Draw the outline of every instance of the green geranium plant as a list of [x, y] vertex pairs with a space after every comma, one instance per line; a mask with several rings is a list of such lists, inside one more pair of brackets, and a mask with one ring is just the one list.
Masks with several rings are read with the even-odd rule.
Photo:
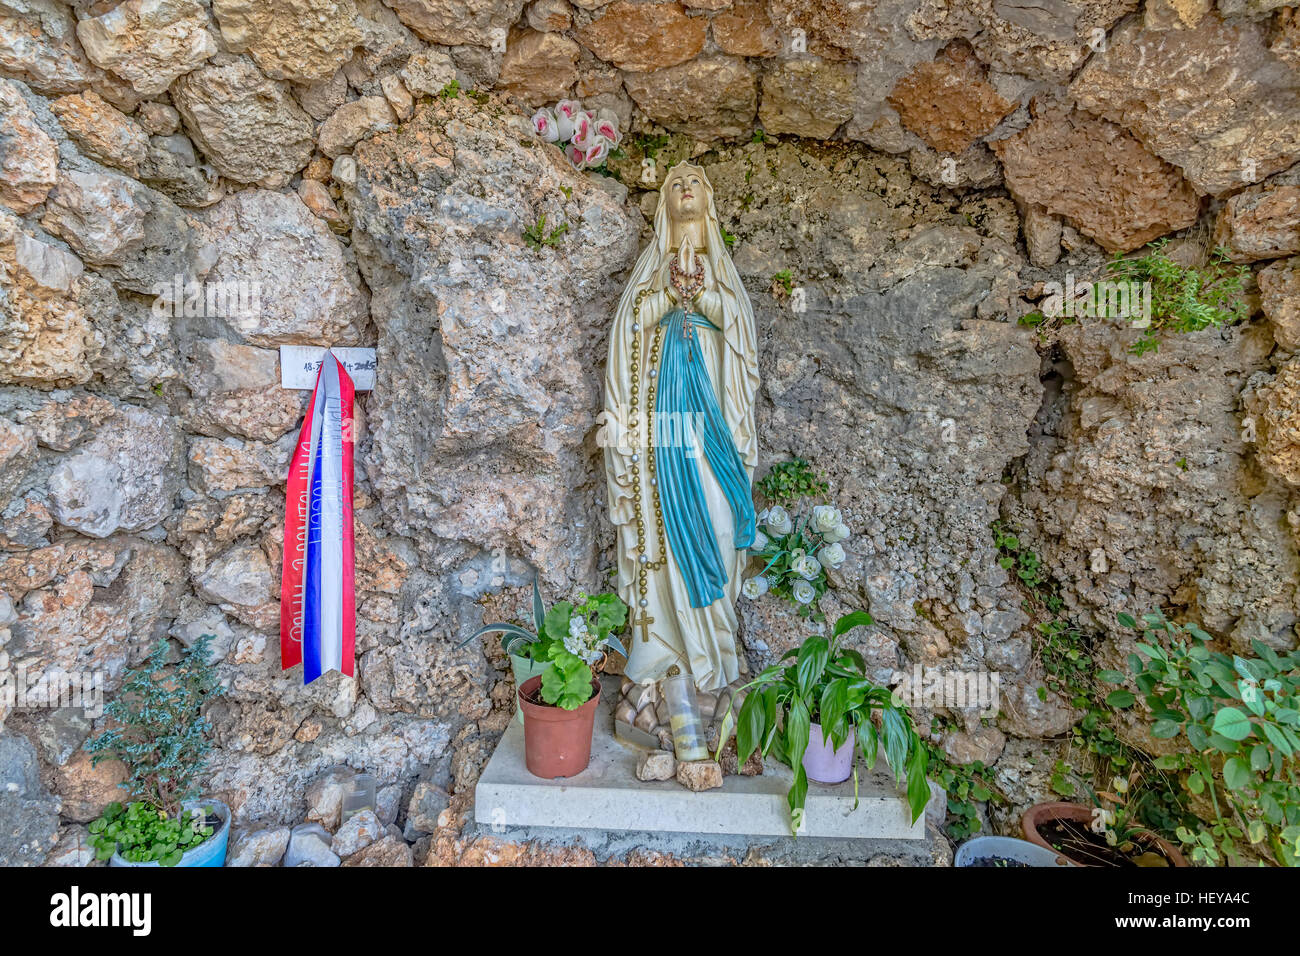
[[853, 737], [858, 746], [853, 768], [855, 803], [859, 785], [858, 760], [865, 760], [868, 770], [873, 768], [881, 747], [895, 777], [906, 773], [906, 800], [914, 822], [923, 813], [931, 793], [927, 781], [928, 757], [906, 707], [896, 703], [892, 691], [869, 680], [861, 653], [840, 645], [840, 638], [853, 628], [874, 623], [867, 611], [855, 611], [837, 619], [830, 638], [814, 634], [742, 688], [746, 695], [735, 721], [728, 712], [720, 732], [720, 750], [735, 728], [739, 761], [743, 764], [756, 749], [792, 767], [795, 780], [787, 796], [793, 833], [797, 834], [802, 823], [809, 780], [801, 762], [809, 743], [811, 723], [817, 722], [836, 750]]
[[546, 611], [535, 579], [533, 585], [533, 630], [511, 623], [498, 622], [485, 625], [461, 643], [462, 647], [479, 637], [500, 632], [504, 649], [509, 653], [552, 665], [542, 675], [541, 695], [545, 703], [568, 710], [576, 709], [589, 700], [594, 670], [608, 647], [626, 656], [626, 648], [613, 633], [625, 625], [627, 618], [627, 605], [614, 593], [605, 593], [589, 596], [580, 591], [576, 603], [562, 600]]
[[166, 662], [171, 648], [165, 639], [159, 641], [140, 667], [127, 672], [121, 692], [105, 706], [105, 712], [114, 725], [84, 746], [96, 764], [105, 759], [119, 759], [127, 770], [127, 780], [121, 784], [136, 800], [127, 804], [113, 802], [89, 827], [98, 860], [108, 859], [116, 851], [131, 863], [155, 861], [167, 867], [179, 862], [184, 851], [197, 845], [214, 833], [207, 821], [210, 811], [199, 813], [181, 809], [181, 802], [195, 795], [211, 746], [211, 725], [201, 712], [204, 703], [222, 692], [208, 654], [212, 635], [204, 635], [182, 652], [179, 662], [172, 667]]

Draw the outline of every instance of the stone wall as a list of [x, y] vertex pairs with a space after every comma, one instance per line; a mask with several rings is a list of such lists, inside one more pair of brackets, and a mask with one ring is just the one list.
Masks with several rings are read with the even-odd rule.
[[[1064, 701], [1041, 697], [1033, 624], [995, 555], [990, 523], [1011, 521], [1059, 579], [1071, 615], [1111, 636], [1105, 655], [1124, 651], [1113, 613], [1160, 606], [1194, 617], [1229, 647], [1295, 646], [1300, 590], [1300, 19], [1281, 4], [1168, 0], [919, 2], [448, 0], [0, 0], [0, 667], [10, 677], [99, 670], [110, 694], [155, 640], [213, 635], [227, 694], [210, 709], [217, 743], [210, 782], [245, 826], [301, 821], [345, 765], [380, 776], [382, 813], [429, 862], [479, 861], [491, 853], [465, 824], [476, 776], [507, 721], [513, 685], [497, 648], [456, 644], [482, 620], [521, 615], [534, 573], [551, 596], [602, 582], [612, 560], [596, 431], [607, 323], [669, 164], [690, 157], [706, 167], [757, 313], [763, 382], [759, 410], [763, 462], [804, 454], [822, 466], [855, 531], [826, 610], [869, 606], [879, 623], [857, 641], [879, 676], [921, 662], [1001, 672], [1003, 711], [994, 722], [959, 711], [942, 743], [956, 759], [986, 759], [1016, 802], [1045, 793], [1035, 765], [1076, 717]], [[279, 389], [277, 345], [376, 345], [378, 386], [359, 400], [357, 679], [279, 671], [277, 629], [284, 476], [306, 395]], [[1189, 257], [1218, 242], [1252, 269], [1249, 324], [1169, 339], [1141, 358], [1127, 351], [1137, 333], [1102, 321], [1069, 326], [1047, 342], [1018, 323], [1054, 280], [1093, 278], [1108, 255], [1170, 234]], [[92, 767], [80, 748], [95, 722], [75, 710], [8, 706], [0, 697], [0, 862], [73, 862], [83, 827], [117, 791], [114, 766]], [[626, 135], [608, 176], [575, 172], [558, 150], [530, 137], [526, 113], [567, 96], [615, 113]], [[790, 613], [764, 601], [742, 606], [743, 646], [758, 667], [807, 634]], [[186, 282], [257, 284], [253, 315], [185, 302]], [[542, 216], [569, 229], [553, 247], [529, 248], [522, 232]], [[798, 312], [773, 276], [788, 269], [807, 309]]]

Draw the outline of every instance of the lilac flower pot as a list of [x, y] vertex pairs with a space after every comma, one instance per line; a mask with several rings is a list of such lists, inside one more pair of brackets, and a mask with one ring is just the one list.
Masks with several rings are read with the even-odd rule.
[[809, 743], [802, 760], [802, 764], [809, 779], [816, 782], [832, 784], [842, 782], [851, 776], [854, 753], [855, 739], [851, 734], [837, 750], [833, 749], [829, 740], [824, 740], [820, 724], [811, 723]]

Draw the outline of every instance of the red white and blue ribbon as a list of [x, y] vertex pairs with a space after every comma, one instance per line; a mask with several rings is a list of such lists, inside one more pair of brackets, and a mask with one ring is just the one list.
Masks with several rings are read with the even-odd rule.
[[332, 353], [325, 353], [288, 475], [281, 599], [281, 656], [284, 669], [303, 663], [304, 684], [333, 669], [354, 676], [355, 611], [353, 509], [353, 421], [354, 387], [351, 378]]

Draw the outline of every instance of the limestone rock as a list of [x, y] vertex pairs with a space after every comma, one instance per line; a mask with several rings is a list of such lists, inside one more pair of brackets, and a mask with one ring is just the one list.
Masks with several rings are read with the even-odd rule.
[[756, 75], [743, 59], [734, 56], [699, 57], [686, 63], [646, 73], [625, 73], [624, 80], [629, 95], [649, 117], [671, 131], [684, 133], [702, 140], [724, 139], [748, 136], [753, 127], [758, 101]]
[[451, 799], [445, 790], [430, 781], [420, 780], [416, 784], [407, 808], [405, 835], [413, 840], [418, 834], [433, 833], [438, 829], [438, 818], [449, 805]]
[[956, 729], [952, 729], [945, 733], [941, 742], [944, 750], [955, 763], [964, 765], [979, 761], [987, 766], [995, 763], [1002, 753], [1006, 743], [1006, 736], [994, 726], [980, 725], [971, 733]]
[[[329, 769], [314, 780], [306, 791], [307, 811], [307, 820], [318, 824], [331, 831], [339, 829], [343, 797], [348, 790], [355, 773], [350, 767], [338, 766]], [[331, 837], [325, 836], [327, 844]]]
[[[384, 135], [358, 145], [356, 185], [346, 191], [358, 259], [371, 289], [380, 351], [389, 358], [379, 368], [380, 383], [367, 405], [374, 438], [368, 471], [382, 507], [402, 534], [462, 542], [443, 557], [471, 587], [486, 587], [492, 570], [475, 557], [503, 546], [510, 555], [525, 555], [557, 582], [590, 566], [593, 528], [584, 516], [597, 507], [583, 445], [602, 386], [585, 347], [561, 333], [562, 326], [604, 315], [619, 293], [615, 263], [631, 263], [637, 227], [626, 209], [572, 168], [556, 151], [525, 147], [523, 132], [463, 97], [422, 105], [400, 133]], [[520, 233], [544, 211], [550, 222], [570, 222], [562, 247], [535, 252], [525, 246]], [[530, 461], [527, 470], [500, 466], [495, 449]], [[497, 183], [491, 203], [476, 198], [474, 183]], [[455, 162], [442, 131], [444, 122], [455, 125]], [[523, 344], [548, 342], [545, 361]], [[561, 315], [552, 306], [561, 300], [571, 303]], [[455, 460], [455, 477], [442, 466]]]
[[40, 127], [18, 88], [8, 80], [0, 80], [0, 121], [6, 132], [0, 139], [0, 202], [19, 214], [25, 214], [41, 204], [57, 180], [58, 155], [54, 142]]
[[46, 791], [41, 783], [36, 751], [26, 737], [12, 733], [0, 734], [0, 829], [0, 866], [39, 866], [58, 841], [59, 802]]
[[223, 440], [212, 438], [197, 438], [191, 442], [189, 452], [189, 481], [196, 489], [207, 494], [236, 491], [242, 489], [260, 489], [284, 482], [288, 466], [290, 448], [256, 442], [244, 442], [234, 438]]
[[140, 104], [135, 115], [135, 120], [149, 135], [170, 136], [176, 133], [180, 127], [180, 117], [178, 112], [169, 104], [153, 101], [147, 101]]
[[88, 59], [76, 35], [77, 21], [70, 6], [57, 0], [20, 0], [6, 3], [0, 8], [0, 69], [5, 75], [25, 80], [36, 92], [46, 95], [57, 95], [84, 90], [93, 84], [112, 94], [115, 102], [122, 103], [120, 93], [130, 97], [135, 95], [128, 85], [107, 75]]
[[804, 59], [794, 59], [781, 62], [764, 73], [759, 118], [765, 133], [788, 134], [823, 139], [828, 138], [854, 114], [854, 71], [842, 63]]
[[208, 236], [217, 249], [217, 259], [207, 277], [208, 283], [230, 280], [259, 284], [260, 308], [254, 315], [235, 315], [225, 320], [232, 330], [250, 344], [264, 346], [283, 344], [360, 345], [367, 319], [368, 304], [357, 273], [339, 241], [323, 221], [315, 217], [296, 195], [253, 189], [237, 192], [201, 214]]
[[55, 848], [46, 858], [43, 865], [49, 867], [76, 867], [105, 866], [106, 862], [96, 860], [96, 851], [87, 828], [79, 823], [60, 827]]
[[28, 427], [0, 417], [0, 501], [7, 501], [19, 487], [35, 457], [36, 449], [36, 440], [34, 431]]
[[391, 74], [381, 79], [381, 88], [385, 97], [399, 121], [404, 122], [410, 119], [414, 111], [414, 99], [401, 80], [397, 75]]
[[355, 814], [342, 824], [334, 835], [331, 844], [331, 850], [341, 858], [349, 857], [385, 837], [385, 828], [373, 811], [368, 809]]
[[539, 106], [566, 98], [578, 76], [577, 63], [581, 49], [575, 41], [557, 33], [526, 30], [512, 33], [500, 66], [499, 86], [529, 106]]
[[211, 253], [197, 237], [190, 218], [165, 196], [122, 175], [67, 170], [47, 199], [42, 226], [66, 241], [88, 263], [102, 267], [100, 271], [116, 285], [132, 291], [157, 295], [159, 286], [170, 286], [178, 275], [187, 283], [208, 270]]
[[[1158, 351], [1136, 358], [1127, 350], [1137, 331], [1122, 331], [1106, 323], [1082, 323], [1064, 328], [1061, 339], [1075, 379], [1051, 409], [1062, 423], [1062, 432], [1029, 458], [1029, 484], [1003, 507], [1004, 518], [1021, 529], [1020, 539], [1060, 570], [1064, 600], [1077, 619], [1090, 620], [1110, 637], [1101, 656], [1103, 666], [1121, 666], [1134, 637], [1113, 622], [1119, 608], [1133, 613], [1183, 600], [1189, 603], [1187, 614], [1240, 653], [1249, 653], [1254, 638], [1276, 647], [1293, 646], [1300, 585], [1300, 547], [1285, 521], [1285, 500], [1277, 491], [1236, 484], [1251, 448], [1243, 440], [1242, 392], [1248, 382], [1267, 370], [1273, 338], [1264, 324], [1163, 337]], [[1062, 495], [1079, 502], [1067, 516], [1047, 501]], [[1096, 570], [1088, 556], [1099, 546], [1106, 550], [1105, 570]], [[1198, 542], [1191, 549], [1179, 547], [1180, 539]]]
[[195, 583], [201, 597], [215, 603], [250, 608], [260, 607], [270, 598], [274, 582], [264, 553], [256, 545], [244, 545], [233, 548], [212, 562], [204, 573], [199, 576]]
[[310, 160], [314, 138], [312, 121], [294, 100], [285, 84], [265, 77], [246, 58], [238, 57], [207, 65], [179, 79], [172, 90], [172, 97], [191, 137], [220, 173], [236, 182], [279, 187]]
[[781, 51], [781, 38], [768, 15], [765, 3], [760, 0], [738, 0], [733, 5], [714, 16], [711, 21], [712, 37], [722, 52], [737, 56], [769, 56]]
[[1030, 263], [1042, 268], [1047, 268], [1056, 263], [1061, 254], [1062, 227], [1060, 219], [1049, 213], [1044, 207], [1028, 203], [1023, 214], [1022, 230]]
[[24, 229], [20, 220], [0, 210], [0, 272], [9, 293], [0, 300], [0, 381], [10, 384], [27, 384], [47, 387], [83, 383], [92, 376], [90, 361], [97, 347], [94, 329], [79, 300], [83, 265], [76, 256], [52, 244], [40, 241]]
[[1300, 487], [1300, 360], [1292, 359], [1282, 366], [1273, 378], [1251, 388], [1242, 396], [1245, 409], [1254, 418], [1258, 444], [1257, 455], [1260, 462], [1267, 471], [1294, 487]]
[[695, 792], [699, 792], [717, 788], [723, 786], [723, 776], [722, 769], [716, 761], [710, 760], [699, 760], [679, 762], [676, 769], [676, 778], [679, 783]]
[[[1150, 33], [1134, 20], [1113, 33], [1105, 50], [1093, 56], [1069, 88], [1079, 106], [1127, 128], [1159, 157], [1181, 168], [1188, 181], [1200, 191], [1218, 196], [1293, 165], [1300, 157], [1300, 76], [1280, 63], [1268, 49], [1268, 25], [1242, 20], [1225, 21], [1208, 14], [1193, 28]], [[1180, 78], [1176, 85], [1168, 81], [1174, 74]]]
[[245, 831], [232, 837], [225, 865], [229, 867], [246, 867], [273, 866], [280, 862], [288, 847], [291, 835], [290, 827], [265, 827]]
[[1214, 245], [1225, 247], [1233, 261], [1245, 262], [1274, 258], [1300, 253], [1300, 176], [1286, 175], [1243, 191], [1229, 198], [1223, 205], [1215, 222]]
[[123, 176], [68, 171], [51, 198], [41, 223], [46, 229], [63, 239], [85, 260], [95, 265], [119, 265], [143, 247], [145, 236], [144, 222], [147, 212], [143, 204], [137, 201], [139, 194], [134, 183]]
[[185, 411], [187, 427], [202, 434], [220, 437], [225, 434], [265, 442], [276, 441], [295, 426], [305, 410], [306, 392], [281, 388], [277, 351], [235, 344], [218, 339], [204, 339], [196, 342], [185, 357], [185, 380], [194, 399]]
[[706, 39], [707, 23], [704, 19], [688, 17], [676, 3], [632, 3], [625, 0], [616, 0], [604, 8], [599, 16], [577, 30], [578, 40], [598, 57], [628, 71], [646, 72], [683, 63], [701, 53]]
[[330, 835], [323, 827], [316, 823], [304, 823], [292, 829], [287, 848], [283, 858], [283, 865], [287, 867], [309, 866], [322, 867], [336, 867], [340, 865], [339, 857], [330, 850]]
[[412, 849], [406, 842], [390, 834], [343, 860], [342, 867], [410, 867], [414, 865]]
[[175, 79], [193, 70], [217, 52], [217, 45], [209, 30], [210, 22], [206, 6], [198, 0], [127, 0], [102, 15], [80, 21], [75, 31], [89, 58], [97, 65], [122, 77], [143, 97], [164, 93]]
[[77, 453], [64, 459], [49, 476], [51, 512], [57, 522], [93, 537], [105, 538], [119, 530], [140, 531], [160, 523], [170, 512], [179, 484], [177, 473], [181, 444], [173, 419], [136, 406], [126, 406], [99, 428], [94, 439]]
[[941, 39], [944, 43], [956, 37], [970, 37], [979, 59], [998, 71], [1023, 75], [1035, 81], [1059, 84], [1066, 83], [1095, 47], [1102, 45], [1111, 26], [1139, 7], [1139, 0], [1052, 0], [1042, 3], [1029, 3], [1018, 0], [926, 0], [921, 4], [906, 4], [907, 9], [895, 14], [906, 24], [908, 35], [916, 40]]
[[561, 32], [569, 29], [573, 21], [573, 7], [565, 0], [534, 0], [527, 6], [526, 19], [528, 24], [533, 30], [552, 32]]
[[416, 96], [431, 96], [438, 93], [448, 84], [456, 79], [456, 68], [449, 55], [440, 51], [426, 50], [412, 56], [398, 74], [408, 90]]
[[1084, 233], [1110, 251], [1126, 251], [1195, 222], [1199, 209], [1198, 197], [1174, 168], [1147, 151], [1137, 140], [1115, 125], [1051, 103], [1038, 108], [1033, 122], [1022, 132], [992, 144], [1003, 165], [1008, 189], [1019, 203], [1039, 205], [1052, 214], [1067, 217]]
[[150, 138], [146, 155], [139, 172], [139, 179], [182, 206], [195, 207], [208, 206], [218, 201], [224, 193], [223, 185], [214, 169], [202, 162], [189, 138], [182, 134], [175, 133], [165, 136], [154, 136]]
[[383, 0], [393, 9], [404, 24], [427, 41], [438, 45], [453, 46], [464, 44], [490, 47], [497, 36], [504, 40], [506, 29], [517, 21], [524, 5], [524, 0]]
[[657, 781], [673, 779], [676, 773], [677, 765], [672, 753], [666, 751], [643, 752], [637, 758], [636, 776], [639, 781]]
[[352, 149], [355, 144], [362, 139], [392, 128], [397, 122], [394, 112], [386, 99], [381, 96], [366, 96], [342, 105], [322, 123], [318, 134], [319, 148], [327, 157], [333, 158]]
[[347, 61], [362, 37], [356, 25], [357, 9], [352, 0], [213, 0], [212, 8], [227, 47], [233, 53], [248, 53], [264, 74], [273, 79], [304, 83], [328, 77]]
[[887, 100], [898, 113], [903, 126], [915, 133], [931, 147], [942, 152], [959, 153], [971, 146], [976, 139], [991, 131], [1015, 105], [1000, 96], [994, 87], [984, 79], [984, 71], [968, 45], [962, 42], [950, 44], [934, 61], [918, 65], [895, 85]]
[[92, 90], [63, 97], [51, 103], [51, 110], [58, 117], [60, 124], [87, 156], [99, 162], [136, 176], [147, 155], [149, 142], [148, 136], [140, 125], [120, 112]]
[[128, 792], [119, 785], [127, 780], [126, 768], [117, 760], [102, 761], [96, 766], [91, 755], [79, 748], [62, 763], [55, 765], [54, 786], [62, 801], [61, 814], [65, 819], [80, 823], [89, 823], [100, 815], [108, 803], [125, 799]]
[[1289, 351], [1300, 351], [1300, 258], [1292, 258], [1272, 263], [1257, 274], [1264, 312], [1273, 326], [1274, 337], [1278, 344]]

